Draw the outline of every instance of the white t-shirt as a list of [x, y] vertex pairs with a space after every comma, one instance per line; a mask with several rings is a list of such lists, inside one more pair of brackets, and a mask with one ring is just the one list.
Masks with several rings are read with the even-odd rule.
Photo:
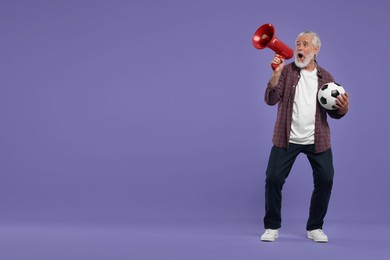
[[301, 77], [297, 85], [294, 99], [292, 121], [290, 136], [290, 142], [292, 143], [305, 145], [310, 144], [314, 144], [315, 119], [318, 85], [317, 68], [313, 71], [309, 71], [302, 69], [301, 72]]

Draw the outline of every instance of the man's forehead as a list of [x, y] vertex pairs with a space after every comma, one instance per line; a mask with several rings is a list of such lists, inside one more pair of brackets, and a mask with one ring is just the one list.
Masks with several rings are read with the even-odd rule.
[[308, 35], [304, 35], [306, 34], [302, 35], [299, 37], [298, 36], [297, 42], [311, 42], [313, 37], [314, 36]]

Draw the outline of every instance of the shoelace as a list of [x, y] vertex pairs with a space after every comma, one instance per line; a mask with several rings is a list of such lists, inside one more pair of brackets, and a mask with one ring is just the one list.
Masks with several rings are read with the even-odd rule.
[[272, 235], [271, 234], [273, 235], [274, 231], [270, 229], [267, 229], [265, 233], [268, 234]]
[[321, 230], [323, 229], [317, 229], [316, 231], [320, 234], [318, 235], [325, 236], [326, 237], [325, 233]]

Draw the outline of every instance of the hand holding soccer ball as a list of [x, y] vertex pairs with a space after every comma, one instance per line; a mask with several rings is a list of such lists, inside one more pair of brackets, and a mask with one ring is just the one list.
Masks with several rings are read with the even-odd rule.
[[319, 90], [317, 95], [319, 103], [326, 109], [330, 110], [343, 109], [347, 111], [348, 110], [349, 100], [348, 95], [340, 84], [334, 82], [331, 82], [324, 84]]

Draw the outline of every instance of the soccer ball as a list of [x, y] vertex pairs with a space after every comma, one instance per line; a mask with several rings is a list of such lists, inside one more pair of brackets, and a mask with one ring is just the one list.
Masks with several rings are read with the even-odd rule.
[[344, 94], [345, 94], [345, 90], [344, 89], [340, 84], [334, 82], [330, 82], [325, 84], [324, 84], [319, 90], [317, 95], [319, 103], [321, 104], [321, 106], [328, 110], [335, 110], [337, 109], [336, 104], [336, 99], [339, 95]]

